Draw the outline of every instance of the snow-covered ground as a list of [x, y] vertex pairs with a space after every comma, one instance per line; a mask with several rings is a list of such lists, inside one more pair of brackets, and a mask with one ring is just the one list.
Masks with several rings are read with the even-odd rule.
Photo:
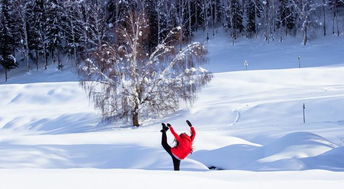
[[[228, 187], [253, 188], [259, 184], [265, 188], [301, 187], [306, 184], [318, 188], [328, 187], [341, 188], [344, 184], [344, 113], [344, 39], [339, 37], [315, 40], [305, 47], [291, 39], [285, 43], [273, 42], [266, 44], [260, 40], [240, 41], [233, 46], [230, 40], [223, 37], [219, 37], [209, 41], [209, 64], [207, 68], [215, 72], [213, 81], [203, 89], [194, 105], [160, 120], [151, 120], [144, 122], [144, 126], [138, 129], [119, 124], [106, 125], [98, 124], [100, 117], [78, 82], [75, 74], [70, 68], [60, 73], [51, 67], [46, 71], [33, 71], [28, 74], [20, 74], [12, 75], [7, 83], [0, 82], [0, 169], [0, 188], [21, 188], [28, 186], [35, 188], [112, 188], [118, 186], [139, 187], [144, 185], [151, 188], [174, 187], [179, 184], [186, 187]], [[197, 135], [194, 146], [194, 153], [182, 162], [180, 174], [173, 172], [171, 159], [161, 146], [160, 122], [171, 122], [178, 132], [188, 131], [185, 119], [189, 119], [196, 127]], [[306, 123], [303, 123], [302, 110], [305, 103]], [[208, 166], [226, 170], [218, 171], [209, 171]], [[244, 59], [249, 62], [248, 70], [243, 66]], [[301, 56], [301, 69], [298, 68], [298, 56]], [[172, 135], [168, 135], [170, 144], [174, 144]], [[40, 168], [38, 169], [17, 169], [19, 168]]]
[[131, 189], [144, 188], [155, 189], [196, 188], [219, 188], [223, 189], [232, 188], [240, 189], [245, 188], [260, 188], [269, 189], [310, 188], [319, 189], [328, 188], [339, 189], [344, 187], [343, 174], [338, 172], [332, 172], [320, 170], [297, 172], [258, 172], [234, 171], [189, 172], [156, 171], [138, 170], [118, 169], [110, 170], [88, 169], [49, 170], [35, 169], [22, 169], [20, 170], [0, 170], [0, 176], [1, 180], [0, 184], [0, 188], [9, 189], [33, 188], [52, 189], [74, 189], [76, 188], [89, 189], [99, 188], [104, 189], [111, 189], [121, 187]]

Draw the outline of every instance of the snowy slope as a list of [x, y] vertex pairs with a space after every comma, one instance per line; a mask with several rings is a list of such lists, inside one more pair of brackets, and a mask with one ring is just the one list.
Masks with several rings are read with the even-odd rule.
[[[0, 182], [0, 188], [21, 188], [27, 184], [44, 188], [51, 183], [57, 183], [54, 177], [58, 177], [70, 186], [88, 188], [98, 185], [108, 188], [118, 183], [122, 186], [129, 182], [131, 187], [138, 187], [137, 183], [130, 183], [129, 178], [140, 178], [142, 182], [152, 183], [151, 188], [158, 188], [163, 181], [174, 179], [178, 182], [185, 182], [191, 180], [199, 186], [234, 186], [248, 188], [262, 182], [268, 188], [273, 188], [277, 184], [281, 186], [297, 186], [301, 183], [319, 186], [343, 186], [344, 170], [344, 120], [342, 112], [344, 105], [344, 60], [342, 52], [344, 39], [340, 38], [314, 41], [310, 46], [305, 47], [292, 43], [249, 46], [244, 40], [234, 47], [221, 38], [209, 41], [210, 61], [209, 68], [216, 72], [213, 81], [203, 89], [194, 105], [190, 107], [186, 106], [174, 114], [159, 120], [147, 120], [142, 128], [136, 129], [120, 123], [105, 125], [99, 124], [100, 116], [89, 101], [85, 93], [78, 83], [76, 75], [71, 68], [59, 73], [52, 66], [46, 71], [33, 71], [29, 74], [12, 75], [7, 83], [0, 83], [0, 169], [0, 175], [6, 182]], [[172, 163], [169, 156], [161, 147], [160, 122], [171, 122], [178, 132], [189, 132], [185, 122], [186, 118], [193, 122], [197, 130], [194, 153], [182, 162], [181, 168], [188, 172], [176, 173], [161, 170], [172, 170]], [[294, 59], [298, 52], [306, 51], [310, 56], [307, 68], [298, 68], [285, 62], [286, 57]], [[260, 63], [255, 66], [250, 66], [247, 72], [239, 60], [253, 56], [255, 61]], [[12, 168], [54, 168], [51, 170], [11, 170]], [[302, 104], [306, 104], [306, 125], [302, 119]], [[210, 166], [227, 170], [218, 172], [207, 171]], [[269, 171], [290, 171], [292, 170], [306, 170], [310, 171], [274, 173]], [[239, 53], [248, 48], [252, 48], [250, 54]], [[233, 65], [237, 64], [237, 68], [223, 65], [227, 61]], [[173, 136], [169, 134], [169, 143], [173, 145]], [[84, 186], [79, 182], [89, 179]], [[88, 168], [111, 169], [117, 170], [101, 170]], [[279, 57], [283, 51], [288, 55]], [[327, 171], [310, 170], [308, 169], [322, 169]], [[40, 182], [41, 175], [46, 181]], [[295, 48], [289, 50], [284, 45]], [[56, 188], [61, 188], [62, 185], [56, 184]], [[65, 168], [84, 168], [75, 170]], [[17, 183], [13, 180], [24, 180]], [[250, 171], [266, 171], [261, 173]], [[119, 180], [111, 180], [115, 176]], [[141, 175], [155, 175], [146, 177]], [[340, 171], [335, 173], [329, 171]]]
[[[263, 170], [294, 170], [318, 168], [317, 164], [330, 164], [324, 169], [333, 170], [342, 170], [344, 165], [332, 166], [333, 162], [322, 161], [331, 157], [343, 158], [344, 154], [339, 149], [343, 143], [343, 122], [341, 111], [344, 101], [344, 84], [341, 79], [344, 67], [334, 67], [232, 72], [216, 74], [214, 80], [201, 92], [195, 105], [163, 120], [173, 123], [179, 132], [188, 131], [184, 119], [191, 119], [199, 132], [195, 145], [195, 151], [183, 165], [184, 170], [204, 170], [212, 165], [222, 169]], [[125, 128], [115, 128], [119, 125], [102, 126], [97, 124], [100, 116], [93, 109], [84, 92], [76, 81], [69, 82], [38, 82], [22, 84], [11, 84], [1, 85], [2, 96], [1, 107], [8, 107], [0, 109], [1, 137], [1, 150], [0, 167], [7, 168], [32, 167], [37, 168], [69, 168], [86, 167], [109, 168], [169, 169], [171, 163], [167, 155], [160, 146], [160, 121], [150, 121], [141, 129]], [[302, 123], [302, 103], [306, 104], [307, 124]], [[72, 72], [61, 72], [67, 77]], [[333, 151], [327, 158], [325, 152]]]
[[[206, 40], [205, 43], [209, 50], [209, 58], [210, 64], [206, 67], [213, 72], [217, 72], [240, 71], [245, 70], [244, 62], [247, 61], [248, 65], [248, 70], [284, 69], [289, 68], [298, 68], [300, 63], [301, 68], [328, 66], [332, 66], [344, 64], [343, 53], [344, 49], [342, 37], [332, 36], [323, 37], [312, 41], [306, 46], [300, 44], [301, 39], [292, 37], [290, 38], [286, 38], [282, 43], [278, 40], [267, 42], [260, 38], [251, 40], [243, 39], [238, 40], [233, 46], [232, 41], [226, 33], [219, 31], [215, 38], [211, 39], [207, 44]], [[203, 41], [206, 37], [199, 35], [195, 38], [200, 41]], [[300, 57], [300, 62], [297, 58]]]

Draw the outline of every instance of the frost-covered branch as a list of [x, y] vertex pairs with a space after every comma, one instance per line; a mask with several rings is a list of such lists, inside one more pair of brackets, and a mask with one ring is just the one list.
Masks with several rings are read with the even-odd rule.
[[179, 51], [179, 37], [178, 33], [182, 28], [177, 28], [173, 30], [158, 44], [153, 52], [149, 52], [145, 47], [147, 40], [148, 27], [145, 14], [132, 12], [127, 18], [126, 26], [118, 29], [117, 32], [118, 39], [116, 43], [112, 44], [105, 44], [98, 48], [89, 58], [85, 63], [81, 72], [83, 72], [86, 80], [96, 80], [100, 82], [98, 87], [94, 86], [94, 83], [86, 82], [82, 83], [89, 92], [90, 96], [95, 102], [96, 107], [100, 108], [105, 119], [131, 119], [134, 126], [140, 126], [139, 120], [160, 116], [176, 111], [182, 101], [191, 102], [195, 99], [196, 93], [201, 88], [210, 81], [212, 77], [211, 73], [198, 66], [205, 62], [206, 48], [200, 43], [196, 42], [188, 45]]

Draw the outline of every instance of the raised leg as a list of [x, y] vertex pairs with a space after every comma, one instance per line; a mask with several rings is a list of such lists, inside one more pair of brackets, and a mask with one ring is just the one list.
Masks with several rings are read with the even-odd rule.
[[167, 137], [166, 132], [162, 132], [162, 138], [161, 143], [163, 147], [166, 151], [171, 156], [173, 163], [174, 169], [175, 171], [179, 171], [180, 169], [180, 160], [174, 157], [174, 155], [172, 154], [170, 145], [167, 142]]
[[165, 131], [163, 132], [162, 133], [162, 138], [161, 143], [163, 147], [166, 151], [167, 152], [172, 156], [173, 156], [171, 152], [171, 148], [169, 144], [167, 142], [167, 136]]

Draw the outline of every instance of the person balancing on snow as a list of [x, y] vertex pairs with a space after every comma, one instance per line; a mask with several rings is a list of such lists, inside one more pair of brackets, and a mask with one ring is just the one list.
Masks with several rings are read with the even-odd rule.
[[[176, 171], [180, 170], [180, 161], [187, 157], [192, 151], [192, 144], [196, 134], [195, 130], [190, 121], [186, 120], [186, 123], [190, 126], [191, 136], [190, 136], [185, 133], [178, 135], [173, 128], [168, 122], [166, 127], [166, 123], [162, 123], [162, 131], [161, 129], [162, 135], [162, 139], [161, 143], [163, 147], [166, 151], [172, 158], [174, 167], [175, 172]], [[176, 146], [172, 147], [167, 143], [167, 137], [166, 132], [169, 128], [175, 138], [176, 142]]]

